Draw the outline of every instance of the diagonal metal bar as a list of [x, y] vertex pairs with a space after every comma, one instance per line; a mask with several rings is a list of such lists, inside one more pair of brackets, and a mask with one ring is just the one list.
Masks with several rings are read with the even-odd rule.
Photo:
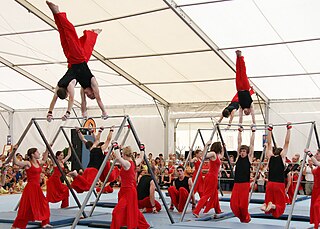
[[[302, 177], [303, 169], [305, 165], [307, 155], [308, 154], [304, 153], [303, 162], [302, 160], [301, 168], [299, 174], [299, 175], [296, 186], [293, 198], [290, 211], [288, 217], [287, 222], [285, 228], [288, 229], [289, 229], [292, 217], [295, 204], [298, 193], [298, 191], [301, 181]], [[306, 148], [309, 148], [310, 146], [312, 135], [312, 134], [314, 130], [315, 123], [314, 121], [311, 125], [311, 126], [308, 137], [306, 145]]]
[[195, 144], [198, 136], [199, 134], [199, 130], [198, 128], [196, 135], [192, 144], [189, 150], [189, 152], [184, 165], [184, 168], [186, 168], [188, 162], [192, 156], [192, 154], [194, 147]]
[[222, 145], [224, 149], [224, 151], [227, 156], [228, 163], [231, 171], [231, 176], [234, 177], [233, 167], [230, 160], [229, 154], [226, 148], [225, 143], [223, 139], [223, 138], [219, 125], [217, 125], [217, 128], [218, 134], [221, 140]]
[[[89, 213], [89, 217], [91, 217], [99, 200], [100, 200], [100, 198], [107, 183], [109, 178], [110, 177], [115, 165], [115, 163], [113, 163], [110, 168], [106, 177], [102, 184], [100, 192], [98, 192], [98, 194]], [[130, 128], [128, 128], [126, 133], [125, 134], [125, 135], [120, 145], [123, 146], [125, 143], [127, 139], [130, 132]]]
[[[32, 120], [41, 137], [45, 144], [50, 154], [52, 159], [58, 168], [61, 174], [69, 189], [75, 201], [79, 208], [81, 208], [81, 204], [74, 191], [71, 187], [71, 185], [66, 176], [60, 165], [60, 164], [55, 156], [53, 151], [50, 145], [40, 127], [36, 120]], [[84, 211], [82, 216], [87, 217]]]
[[[194, 191], [195, 186], [200, 175], [202, 168], [203, 165], [206, 158], [207, 152], [208, 154], [209, 146], [204, 153], [203, 157], [195, 178], [193, 184], [193, 185], [190, 191], [185, 205], [180, 219], [180, 222], [182, 222], [186, 213], [187, 208], [191, 198], [192, 194]], [[217, 127], [217, 125], [215, 125], [212, 131], [212, 133], [210, 137], [210, 140], [212, 140], [216, 131]], [[204, 144], [205, 146], [205, 143]]]
[[[147, 158], [146, 154], [144, 154], [144, 160], [148, 168], [151, 175], [152, 180], [153, 180], [159, 195], [159, 196], [163, 203], [163, 205], [166, 211], [171, 223], [173, 224], [175, 223], [173, 218], [169, 210], [166, 202], [163, 195], [159, 185], [151, 168], [151, 166]], [[135, 130], [130, 119], [131, 118], [128, 118], [128, 122], [129, 124], [135, 139], [138, 146], [139, 148], [141, 144], [141, 143]]]
[[[77, 214], [73, 223], [71, 227], [72, 229], [76, 228], [76, 226], [78, 223], [80, 219], [81, 215], [85, 208], [93, 191], [98, 180], [104, 169], [108, 159], [113, 149], [112, 145], [109, 149], [108, 153], [105, 157], [102, 163], [94, 180], [84, 200], [80, 209]], [[128, 118], [129, 117], [125, 116], [122, 122], [121, 126], [118, 130], [114, 139], [115, 140], [117, 141], [125, 125], [126, 121]]]
[[4, 165], [10, 163], [10, 162], [12, 159], [16, 151], [25, 137], [27, 133], [31, 127], [33, 123], [32, 120], [28, 123], [28, 124], [26, 128], [22, 134], [20, 138], [16, 144], [18, 147], [13, 149], [12, 151], [7, 158], [4, 164]]

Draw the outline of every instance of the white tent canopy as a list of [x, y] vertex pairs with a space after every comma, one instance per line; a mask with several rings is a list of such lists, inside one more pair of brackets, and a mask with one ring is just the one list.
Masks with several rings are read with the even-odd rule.
[[[66, 12], [70, 21], [75, 25], [79, 37], [84, 29], [101, 28], [102, 32], [99, 36], [89, 66], [98, 81], [102, 98], [110, 114], [146, 115], [153, 118], [157, 126], [161, 125], [163, 118], [167, 125], [158, 136], [166, 144], [155, 144], [154, 149], [174, 150], [173, 132], [176, 119], [180, 117], [209, 116], [218, 116], [221, 110], [235, 94], [235, 50], [241, 49], [245, 58], [248, 75], [256, 91], [267, 105], [266, 118], [271, 122], [285, 122], [289, 120], [317, 120], [319, 109], [314, 108], [312, 115], [301, 114], [301, 110], [312, 108], [320, 96], [319, 67], [317, 61], [320, 56], [320, 31], [316, 29], [320, 17], [317, 10], [320, 5], [319, 1], [311, 0], [306, 3], [297, 0], [271, 1], [254, 0], [250, 1], [238, 0], [207, 1], [193, 0], [141, 0], [137, 1], [121, 0], [108, 1], [97, 0], [60, 1], [54, 0], [61, 10]], [[5, 0], [0, 15], [0, 107], [10, 112], [20, 112], [9, 119], [10, 115], [4, 117], [20, 125], [10, 127], [10, 133], [17, 138], [29, 120], [17, 121], [25, 111], [44, 116], [49, 105], [56, 84], [66, 71], [67, 65], [60, 43], [52, 15], [44, 0], [19, 0], [13, 1]], [[298, 103], [299, 110], [290, 109], [289, 113], [280, 112], [287, 106], [297, 106], [297, 101], [314, 101], [314, 103]], [[96, 101], [88, 101], [88, 107], [93, 115], [98, 113]], [[76, 108], [80, 105], [79, 85], [76, 90]], [[66, 108], [66, 101], [58, 101], [56, 108]], [[153, 103], [162, 105], [160, 111], [161, 117]], [[57, 115], [64, 114], [62, 110], [56, 112]], [[257, 113], [261, 112], [257, 105]], [[259, 121], [264, 120], [259, 116]]]

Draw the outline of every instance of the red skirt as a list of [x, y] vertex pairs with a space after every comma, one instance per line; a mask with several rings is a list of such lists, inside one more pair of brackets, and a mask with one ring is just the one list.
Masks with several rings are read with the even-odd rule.
[[91, 167], [85, 169], [83, 175], [79, 175], [75, 177], [71, 185], [71, 187], [79, 193], [86, 192], [84, 191], [89, 191], [94, 180], [98, 172], [99, 171], [95, 168]]
[[19, 207], [17, 216], [14, 222], [13, 226], [20, 228], [25, 228], [25, 226], [24, 225], [20, 225], [20, 222], [35, 221], [45, 221], [49, 222], [50, 214], [49, 206], [48, 202], [41, 189], [39, 183], [28, 182], [22, 194], [22, 196], [20, 200], [20, 205]]
[[150, 226], [145, 219], [143, 215], [138, 208], [138, 205], [137, 192], [135, 187], [121, 187], [119, 192], [118, 195], [118, 203], [114, 209], [112, 213], [112, 218], [111, 229], [118, 229], [123, 226], [127, 226], [128, 229], [136, 229], [134, 228], [145, 229], [150, 228]]
[[48, 202], [55, 203], [56, 203], [69, 198], [69, 190], [67, 186], [61, 183], [60, 176], [60, 171], [59, 174], [55, 174], [55, 172], [47, 181], [47, 191], [46, 195]]

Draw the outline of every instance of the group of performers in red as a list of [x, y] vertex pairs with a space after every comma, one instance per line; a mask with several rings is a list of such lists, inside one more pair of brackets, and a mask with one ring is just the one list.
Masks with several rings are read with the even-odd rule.
[[[251, 221], [250, 215], [248, 211], [250, 186], [250, 169], [253, 157], [255, 136], [255, 118], [251, 95], [254, 93], [247, 77], [244, 58], [238, 49], [236, 65], [236, 83], [237, 93], [227, 108], [224, 109], [219, 122], [225, 117], [230, 117], [229, 122], [230, 126], [236, 112], [239, 108], [238, 154], [235, 165], [235, 172], [234, 183], [230, 203], [230, 207], [235, 216], [243, 223], [247, 223]], [[58, 6], [47, 1], [49, 7], [53, 14], [60, 36], [61, 43], [68, 62], [68, 71], [59, 82], [47, 116], [48, 121], [52, 120], [52, 111], [58, 97], [64, 99], [69, 96], [68, 110], [62, 119], [66, 120], [70, 115], [74, 94], [74, 87], [78, 81], [81, 86], [82, 110], [83, 116], [86, 116], [85, 96], [96, 99], [104, 117], [107, 117], [99, 93], [98, 84], [87, 65], [100, 30], [84, 31], [84, 35], [79, 39], [73, 26], [68, 20], [65, 13], [60, 12]], [[155, 185], [149, 174], [142, 176], [137, 187], [136, 176], [136, 167], [144, 160], [144, 145], [140, 146], [140, 157], [135, 160], [131, 147], [124, 147], [121, 153], [117, 143], [113, 141], [112, 145], [116, 161], [121, 165], [121, 170], [114, 169], [108, 181], [112, 181], [121, 176], [121, 186], [118, 196], [118, 203], [112, 213], [112, 221], [111, 228], [116, 229], [123, 227], [132, 228], [151, 228], [140, 211], [156, 213], [162, 209], [159, 202], [154, 199]], [[213, 208], [216, 214], [222, 213], [219, 203], [218, 192], [218, 176], [221, 164], [221, 159], [224, 155], [224, 148], [220, 142], [214, 142], [208, 141], [203, 151], [197, 151], [192, 161], [195, 165], [194, 177], [190, 178], [185, 175], [184, 167], [179, 165], [176, 169], [178, 176], [167, 190], [171, 199], [170, 211], [176, 208], [178, 212], [182, 212], [191, 189], [195, 182], [194, 194], [192, 192], [192, 212], [195, 217], [199, 217], [201, 210], [206, 213]], [[42, 166], [48, 157], [48, 149], [41, 160], [39, 151], [35, 148], [31, 148], [27, 151], [28, 161], [18, 161], [14, 155], [13, 163], [26, 170], [28, 181], [21, 198], [18, 214], [11, 228], [26, 228], [28, 221], [40, 221], [43, 228], [53, 227], [49, 224], [50, 212], [48, 202], [56, 203], [61, 201], [61, 208], [69, 207], [69, 188], [60, 182], [61, 173], [55, 163], [54, 172], [47, 182], [47, 197], [44, 196], [39, 183]], [[273, 148], [271, 142], [272, 126], [269, 126], [266, 146], [266, 155], [269, 159], [269, 176], [266, 191], [265, 202], [260, 208], [267, 214], [271, 214], [276, 218], [280, 217], [284, 212], [286, 204], [285, 169], [285, 160], [290, 139], [291, 125], [289, 122], [283, 148]], [[72, 171], [68, 175], [74, 178], [71, 187], [79, 193], [89, 190], [105, 157], [104, 151], [108, 148], [112, 138], [113, 129], [111, 128], [106, 141], [100, 142], [101, 127], [93, 142], [86, 140], [79, 129], [77, 129], [80, 138], [90, 151], [90, 160], [88, 165], [81, 176], [77, 171]], [[314, 156], [309, 150], [305, 150], [317, 168], [313, 170], [314, 180], [310, 212], [310, 223], [313, 223], [315, 228], [319, 227], [320, 209], [320, 152]], [[242, 124], [243, 114], [252, 116], [250, 146], [242, 145]], [[201, 159], [207, 150], [206, 158], [209, 162], [209, 170], [204, 179], [200, 174], [198, 181], [194, 178], [200, 165]], [[65, 163], [71, 156], [71, 148], [66, 156], [60, 150], [56, 154], [56, 160], [62, 170]], [[104, 181], [110, 169], [110, 162], [107, 163], [100, 179]], [[194, 195], [195, 191], [199, 193], [200, 199], [197, 204]], [[107, 186], [105, 192], [112, 192], [112, 188]]]

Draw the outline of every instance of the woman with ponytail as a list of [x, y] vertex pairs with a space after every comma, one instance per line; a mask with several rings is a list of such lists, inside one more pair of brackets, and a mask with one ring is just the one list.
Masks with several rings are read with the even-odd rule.
[[[47, 198], [48, 202], [55, 203], [62, 201], [61, 206], [61, 208], [67, 208], [69, 205], [69, 189], [66, 185], [62, 184], [60, 179], [61, 175], [60, 171], [57, 165], [55, 163], [54, 166], [54, 171], [51, 177], [48, 179], [47, 184]], [[57, 151], [55, 157], [59, 164], [61, 169], [64, 171], [64, 164], [67, 162], [71, 155], [71, 147], [68, 148], [68, 153], [66, 157], [64, 157], [64, 153], [61, 151]]]
[[120, 190], [118, 194], [118, 203], [115, 207], [112, 213], [112, 218], [111, 229], [117, 229], [123, 227], [130, 229], [136, 228], [143, 229], [150, 228], [150, 226], [145, 219], [143, 215], [139, 210], [138, 205], [138, 200], [136, 186], [136, 166], [140, 165], [140, 164], [144, 158], [144, 146], [142, 143], [140, 146], [140, 157], [135, 161], [131, 147], [128, 146], [122, 149], [122, 157], [118, 145], [115, 141], [113, 147], [116, 159], [122, 166], [120, 173], [121, 181], [121, 186]]
[[17, 216], [12, 226], [12, 229], [18, 228], [25, 229], [29, 221], [41, 221], [42, 228], [49, 228], [53, 227], [49, 223], [50, 213], [49, 206], [48, 202], [41, 189], [40, 184], [40, 175], [42, 171], [42, 166], [46, 161], [48, 157], [48, 150], [44, 151], [42, 160], [40, 160], [40, 154], [37, 148], [31, 148], [27, 151], [28, 161], [18, 161], [15, 154], [13, 158], [13, 163], [20, 167], [20, 168], [24, 168], [27, 174], [27, 183], [25, 187], [20, 200], [20, 204]]

